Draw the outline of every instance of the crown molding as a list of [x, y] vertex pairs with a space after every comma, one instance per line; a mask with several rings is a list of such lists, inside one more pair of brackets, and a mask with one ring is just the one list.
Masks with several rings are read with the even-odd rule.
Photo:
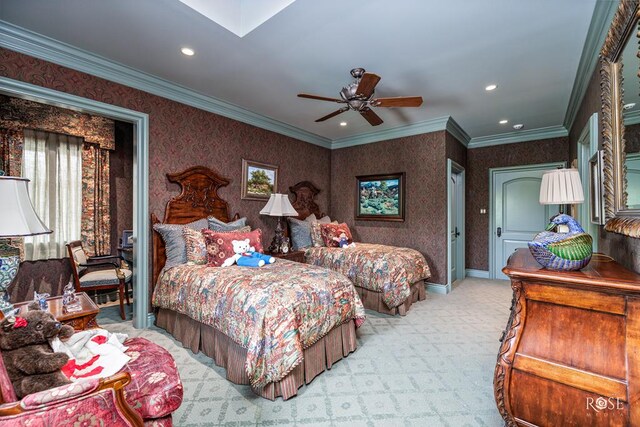
[[572, 127], [589, 84], [598, 63], [600, 50], [603, 44], [614, 15], [618, 7], [619, 1], [597, 1], [596, 3], [579, 63], [564, 120], [564, 127], [569, 130]]
[[630, 112], [625, 112], [623, 115], [623, 119], [625, 127], [626, 126], [634, 125], [640, 123], [640, 111], [632, 111]]
[[470, 149], [507, 144], [554, 138], [567, 136], [568, 132], [566, 128], [561, 125], [534, 129], [521, 131], [517, 131], [500, 134], [471, 138], [468, 147]]
[[446, 126], [446, 130], [453, 136], [461, 143], [466, 147], [468, 147], [469, 142], [471, 139], [469, 135], [460, 126], [453, 118], [454, 117], [449, 117]]
[[331, 148], [331, 140], [245, 109], [217, 98], [201, 94], [185, 87], [147, 73], [143, 72], [51, 38], [42, 35], [4, 21], [0, 20], [0, 46], [18, 52], [137, 89], [248, 124], [327, 148]]
[[[256, 113], [214, 97], [201, 94], [193, 90], [158, 77], [107, 59], [103, 57], [1, 20], [0, 21], [0, 46], [18, 52], [137, 89], [200, 109], [303, 141], [331, 149], [337, 149], [426, 133], [446, 130], [466, 147], [470, 149], [474, 148], [566, 136], [568, 127], [559, 125], [550, 127], [471, 138], [451, 116], [440, 117], [404, 126], [331, 140], [277, 120]], [[580, 63], [565, 122], [573, 112], [572, 122], [587, 85], [597, 61], [598, 52], [610, 21], [609, 17], [616, 8], [609, 3], [597, 1], [594, 13]], [[591, 64], [591, 73], [583, 71]]]
[[447, 124], [451, 118], [448, 116], [437, 118], [419, 122], [404, 126], [347, 137], [332, 140], [331, 149], [337, 149], [366, 144], [382, 141], [428, 133], [438, 131], [443, 131], [447, 129]]

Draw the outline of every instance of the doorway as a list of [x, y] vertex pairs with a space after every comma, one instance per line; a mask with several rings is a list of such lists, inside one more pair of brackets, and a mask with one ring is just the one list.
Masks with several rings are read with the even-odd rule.
[[134, 264], [133, 270], [134, 280], [133, 324], [134, 328], [145, 328], [151, 325], [153, 321], [153, 315], [149, 313], [149, 267], [148, 263], [150, 234], [149, 229], [148, 185], [149, 165], [148, 153], [149, 139], [149, 118], [147, 114], [54, 90], [0, 76], [0, 93], [17, 98], [23, 98], [42, 103], [131, 123], [134, 129], [133, 148], [134, 153], [133, 166], [133, 234], [134, 250], [133, 254]]
[[544, 171], [565, 167], [565, 162], [490, 169], [490, 231], [489, 274], [492, 279], [508, 280], [507, 276], [502, 273], [502, 269], [507, 263], [508, 258], [516, 249], [526, 247], [536, 234], [544, 230], [551, 216], [559, 211], [558, 205], [541, 205], [539, 201], [540, 187]]
[[447, 232], [448, 252], [447, 256], [448, 270], [447, 290], [450, 291], [453, 283], [465, 277], [465, 169], [450, 159], [447, 159], [447, 188], [448, 210], [448, 223]]

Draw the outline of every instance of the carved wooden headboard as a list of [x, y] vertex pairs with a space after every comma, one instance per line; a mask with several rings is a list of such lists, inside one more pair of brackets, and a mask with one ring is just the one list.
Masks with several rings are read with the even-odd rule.
[[[207, 167], [196, 166], [179, 173], [167, 174], [168, 181], [179, 184], [182, 190], [179, 195], [171, 199], [166, 205], [163, 223], [178, 224], [185, 224], [208, 216], [212, 216], [227, 223], [230, 219], [228, 203], [218, 195], [218, 189], [227, 185], [231, 182]], [[166, 262], [165, 244], [159, 233], [154, 230], [152, 234], [153, 255], [152, 276], [152, 288], [156, 285], [160, 273]], [[155, 215], [151, 214], [151, 225], [161, 222]], [[237, 219], [240, 215], [236, 214], [233, 219]]]
[[314, 200], [315, 196], [321, 191], [309, 181], [303, 181], [289, 187], [289, 191], [294, 194], [295, 198], [292, 204], [294, 208], [299, 214], [296, 218], [303, 220], [313, 213], [318, 219], [325, 216], [321, 211], [319, 207]]

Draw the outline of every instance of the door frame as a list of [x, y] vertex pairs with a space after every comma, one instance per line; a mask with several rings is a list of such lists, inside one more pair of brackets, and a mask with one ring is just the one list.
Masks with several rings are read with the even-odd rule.
[[577, 165], [579, 172], [585, 197], [584, 203], [578, 205], [578, 222], [582, 225], [583, 229], [593, 237], [593, 252], [598, 252], [598, 225], [591, 222], [590, 208], [591, 206], [590, 195], [590, 159], [598, 152], [598, 113], [594, 112], [590, 117], [587, 123], [583, 129], [577, 141]]
[[463, 214], [457, 216], [459, 229], [461, 234], [458, 241], [456, 258], [457, 262], [456, 268], [458, 272], [458, 277], [466, 277], [465, 260], [465, 228], [466, 224], [465, 220], [466, 216], [465, 205], [465, 169], [453, 160], [447, 158], [447, 172], [446, 176], [447, 182], [447, 283], [448, 291], [450, 291], [453, 284], [451, 272], [452, 268], [452, 255], [451, 234], [456, 225], [451, 222], [451, 186], [452, 188], [451, 178], [454, 174], [458, 175], [460, 179], [457, 183], [457, 205], [459, 210]]
[[504, 173], [529, 171], [549, 170], [566, 167], [566, 161], [561, 162], [557, 162], [526, 165], [505, 167], [493, 168], [489, 168], [489, 227], [488, 231], [489, 237], [489, 250], [488, 254], [489, 268], [489, 279], [496, 279], [495, 270], [495, 263], [496, 235], [494, 231], [496, 228], [496, 202], [493, 188], [497, 174]]
[[38, 102], [85, 113], [102, 116], [134, 124], [133, 193], [133, 221], [134, 257], [133, 268], [134, 278], [133, 327], [138, 328], [146, 328], [153, 324], [154, 316], [149, 311], [149, 240], [149, 175], [149, 118], [148, 114], [93, 100], [4, 77], [0, 77], [0, 93], [17, 98], [27, 99]]

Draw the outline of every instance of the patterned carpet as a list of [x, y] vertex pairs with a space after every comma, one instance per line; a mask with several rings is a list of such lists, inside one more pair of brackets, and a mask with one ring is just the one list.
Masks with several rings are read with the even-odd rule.
[[498, 339], [507, 322], [512, 292], [507, 282], [468, 278], [457, 284], [449, 295], [428, 294], [427, 300], [414, 305], [406, 317], [390, 317], [369, 311], [366, 323], [359, 330], [359, 349], [299, 390], [298, 396], [287, 401], [268, 401], [253, 394], [248, 386], [239, 386], [226, 381], [223, 369], [217, 367], [210, 358], [185, 349], [162, 329], [154, 328], [144, 331], [134, 330], [129, 322], [120, 322], [116, 307], [102, 309], [98, 322], [107, 329], [135, 336], [142, 335], [168, 349], [176, 359], [185, 388], [184, 403], [174, 415], [175, 426], [321, 425], [326, 426], [503, 426], [493, 398], [492, 378], [499, 345]]

